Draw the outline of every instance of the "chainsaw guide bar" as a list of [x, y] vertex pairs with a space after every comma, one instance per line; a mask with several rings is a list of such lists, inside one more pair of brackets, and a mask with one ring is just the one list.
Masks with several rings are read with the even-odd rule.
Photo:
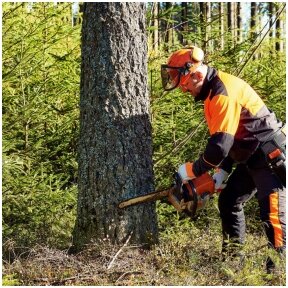
[[143, 195], [128, 199], [123, 201], [118, 204], [118, 206], [120, 209], [135, 205], [143, 203], [155, 201], [161, 199], [165, 197], [168, 197], [169, 193], [171, 193], [176, 189], [175, 187], [171, 187], [171, 188], [164, 190], [153, 192]]

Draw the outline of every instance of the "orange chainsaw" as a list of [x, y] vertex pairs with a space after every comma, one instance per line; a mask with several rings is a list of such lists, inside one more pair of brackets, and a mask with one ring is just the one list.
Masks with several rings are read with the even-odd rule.
[[134, 197], [123, 201], [118, 204], [118, 207], [122, 209], [131, 206], [154, 201], [167, 197], [168, 201], [172, 204], [177, 211], [183, 212], [192, 218], [194, 218], [196, 214], [196, 210], [204, 207], [206, 203], [209, 199], [212, 194], [215, 193], [215, 184], [213, 179], [207, 172], [198, 177], [188, 181], [188, 183], [183, 185], [181, 179], [177, 171], [174, 175], [175, 182], [173, 186], [167, 189], [157, 191], [153, 192], [143, 195]]

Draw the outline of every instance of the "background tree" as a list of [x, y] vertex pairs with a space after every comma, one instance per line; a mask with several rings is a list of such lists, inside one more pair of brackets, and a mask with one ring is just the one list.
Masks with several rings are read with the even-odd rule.
[[235, 2], [227, 2], [227, 26], [229, 34], [227, 34], [231, 37], [229, 37], [230, 41], [229, 45], [234, 46], [235, 38]]
[[[284, 16], [279, 16], [276, 21], [275, 30], [276, 45], [275, 46], [276, 51], [278, 51], [283, 52], [284, 48], [283, 37], [283, 19], [282, 17]], [[280, 6], [279, 3], [275, 3], [274, 5], [276, 6], [277, 14], [278, 14], [280, 10]]]
[[257, 19], [258, 15], [257, 6], [257, 2], [251, 2], [250, 14], [251, 18], [250, 23], [251, 39], [252, 43], [255, 39], [257, 35]]
[[153, 191], [152, 147], [151, 126], [149, 115], [149, 102], [147, 86], [147, 50], [145, 26], [145, 5], [137, 3], [126, 3], [84, 3], [82, 38], [82, 55], [80, 109], [80, 131], [79, 154], [78, 208], [76, 226], [73, 234], [74, 246], [78, 247], [88, 243], [92, 240], [99, 241], [106, 238], [112, 243], [124, 241], [130, 233], [134, 233], [131, 239], [140, 244], [157, 241], [157, 233], [155, 203], [143, 205], [125, 210], [117, 210], [117, 204], [123, 199]]
[[165, 25], [164, 38], [165, 43], [169, 46], [169, 45], [173, 45], [174, 36], [173, 38], [173, 36], [174, 32], [172, 27], [173, 23], [173, 15], [172, 11], [173, 7], [173, 3], [171, 2], [165, 2], [165, 13], [168, 15], [164, 18], [167, 19], [164, 21]]
[[160, 3], [156, 2], [154, 2], [152, 7], [153, 7], [153, 26], [154, 26], [153, 31], [153, 46], [155, 51], [157, 51], [159, 47], [159, 9]]
[[182, 45], [186, 45], [187, 43], [187, 42], [186, 38], [189, 26], [188, 23], [188, 3], [186, 2], [181, 2], [181, 18], [180, 29], [181, 33], [179, 33], [179, 40]]
[[218, 33], [220, 40], [220, 45], [219, 45], [221, 50], [225, 49], [224, 48], [224, 29], [225, 31], [224, 22], [224, 4], [223, 2], [219, 2], [218, 4], [219, 10], [218, 9], [219, 15], [219, 35]]
[[237, 44], [242, 43], [243, 39], [243, 35], [242, 18], [242, 9], [241, 2], [237, 2], [236, 5], [237, 12], [236, 14], [237, 20], [236, 18], [237, 28]]

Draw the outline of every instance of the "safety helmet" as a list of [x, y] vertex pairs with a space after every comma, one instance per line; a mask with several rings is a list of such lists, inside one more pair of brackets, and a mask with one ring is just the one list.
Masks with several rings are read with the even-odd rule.
[[163, 90], [168, 91], [175, 89], [179, 84], [184, 83], [188, 80], [190, 74], [195, 72], [198, 67], [202, 64], [204, 58], [204, 54], [203, 50], [195, 46], [190, 46], [192, 47], [185, 48], [178, 50], [171, 55], [168, 60], [168, 64], [161, 64], [161, 75]]

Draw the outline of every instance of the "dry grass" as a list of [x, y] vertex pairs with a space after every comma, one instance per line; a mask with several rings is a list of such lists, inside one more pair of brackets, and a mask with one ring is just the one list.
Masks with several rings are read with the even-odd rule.
[[[217, 203], [215, 198], [215, 203], [195, 221], [191, 221], [162, 204], [158, 208], [158, 223], [160, 231], [160, 242], [149, 250], [134, 246], [128, 242], [126, 246], [109, 245], [105, 242], [99, 245], [93, 243], [88, 246], [80, 253], [70, 256], [67, 251], [59, 250], [42, 246], [37, 246], [32, 249], [28, 249], [25, 254], [20, 255], [19, 250], [12, 241], [4, 243], [5, 259], [11, 259], [3, 262], [3, 285], [48, 286], [173, 286], [286, 286], [286, 273], [285, 260], [280, 258], [274, 250], [267, 248], [267, 240], [256, 214], [255, 208], [248, 206], [247, 229], [246, 243], [244, 250], [246, 256], [244, 262], [237, 259], [227, 259], [223, 261], [220, 251], [222, 242], [220, 219], [216, 208]], [[275, 273], [267, 275], [264, 262], [269, 255], [277, 265]]]
[[[248, 235], [247, 240], [252, 245], [246, 245], [245, 250], [247, 256], [245, 262], [241, 263], [236, 259], [227, 259], [224, 263], [220, 256], [221, 240], [220, 234], [216, 236], [210, 228], [204, 235], [201, 229], [188, 227], [182, 228], [174, 233], [170, 232], [162, 234], [160, 244], [149, 250], [144, 250], [139, 247], [131, 246], [122, 247], [105, 244], [99, 246], [93, 243], [78, 255], [70, 255], [66, 252], [46, 247], [37, 246], [30, 250], [28, 255], [14, 259], [13, 263], [3, 262], [3, 285], [50, 286], [82, 285], [87, 286], [112, 286], [116, 285], [125, 286], [180, 286], [203, 286], [222, 286], [226, 285], [237, 286], [285, 286], [286, 281], [285, 264], [273, 251], [268, 251], [265, 247], [266, 240], [264, 236]], [[264, 263], [267, 255], [271, 253], [278, 265], [278, 270], [273, 274], [265, 274]], [[112, 268], [107, 268], [113, 259]], [[120, 249], [122, 249], [116, 258], [114, 257]]]

